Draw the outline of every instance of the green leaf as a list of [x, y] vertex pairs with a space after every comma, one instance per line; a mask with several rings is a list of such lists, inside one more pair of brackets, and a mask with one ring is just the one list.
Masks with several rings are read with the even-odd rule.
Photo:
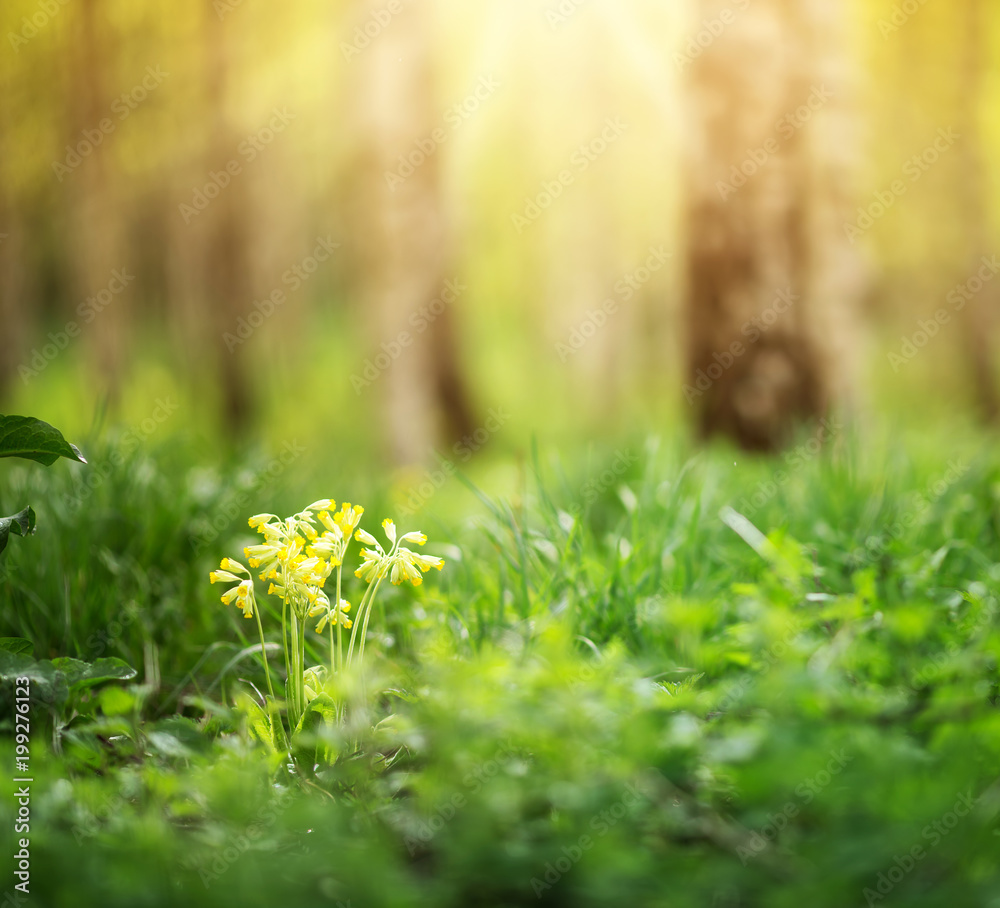
[[110, 686], [101, 691], [99, 699], [101, 709], [105, 716], [121, 716], [131, 713], [135, 704], [135, 698], [131, 693], [118, 686]]
[[0, 650], [16, 654], [24, 654], [30, 656], [33, 652], [33, 643], [26, 639], [18, 637], [0, 637]]
[[16, 654], [6, 650], [0, 650], [0, 680], [11, 681], [19, 677], [29, 678], [32, 699], [57, 709], [61, 708], [68, 698], [69, 692], [66, 677], [48, 660], [36, 662], [25, 654]]
[[78, 448], [67, 442], [61, 433], [51, 425], [33, 417], [0, 415], [0, 457], [18, 457], [31, 460], [45, 465], [52, 465], [60, 456], [83, 463], [87, 463]]
[[295, 737], [304, 734], [308, 735], [313, 732], [322, 724], [332, 724], [336, 721], [338, 709], [336, 702], [325, 692], [319, 694], [309, 702], [294, 732]]
[[269, 751], [273, 753], [277, 751], [274, 729], [271, 718], [249, 695], [241, 694], [237, 700], [237, 709], [246, 715], [248, 730], [253, 737], [265, 744]]
[[6, 548], [10, 532], [23, 537], [33, 532], [35, 527], [35, 513], [31, 507], [27, 507], [19, 513], [8, 517], [0, 518], [0, 553]]
[[122, 660], [115, 657], [107, 657], [99, 659], [92, 664], [68, 657], [62, 657], [51, 660], [56, 669], [65, 676], [71, 693], [111, 680], [129, 680], [137, 675], [136, 670]]

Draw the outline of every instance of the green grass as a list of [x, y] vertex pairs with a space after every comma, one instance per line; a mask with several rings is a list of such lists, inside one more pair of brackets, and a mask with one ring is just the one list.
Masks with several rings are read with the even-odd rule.
[[[969, 434], [863, 442], [843, 432], [818, 455], [803, 436], [796, 457], [753, 461], [722, 447], [697, 452], [682, 442], [635, 439], [562, 457], [545, 448], [528, 453], [520, 470], [488, 464], [477, 474], [491, 493], [455, 478], [399, 529], [423, 528], [448, 565], [417, 590], [391, 588], [372, 621], [373, 696], [352, 711], [347, 726], [321, 726], [294, 776], [251, 733], [235, 701], [264, 687], [251, 625], [219, 602], [207, 571], [251, 538], [245, 518], [260, 510], [289, 513], [325, 494], [364, 503], [368, 528], [397, 511], [390, 486], [345, 464], [333, 486], [294, 463], [266, 482], [256, 481], [275, 451], [215, 464], [174, 433], [135, 447], [93, 438], [84, 444], [91, 466], [5, 467], [0, 484], [0, 514], [32, 503], [40, 526], [34, 538], [13, 540], [0, 563], [2, 633], [33, 640], [36, 656], [121, 657], [139, 670], [125, 697], [102, 692], [54, 741], [39, 703], [32, 738], [31, 903], [50, 906], [259, 905], [501, 905], [798, 906], [999, 904], [1000, 715], [996, 709], [1000, 569], [1000, 460], [992, 440]], [[0, 804], [4, 854], [15, 852], [12, 799]], [[107, 474], [78, 506], [68, 505], [87, 476]], [[278, 641], [279, 613], [264, 616], [268, 639]], [[1, 765], [14, 767], [8, 717]]]

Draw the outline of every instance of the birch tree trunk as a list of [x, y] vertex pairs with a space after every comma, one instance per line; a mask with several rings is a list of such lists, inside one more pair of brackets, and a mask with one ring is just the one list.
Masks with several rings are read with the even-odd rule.
[[[969, 265], [962, 279], [963, 283], [982, 271], [984, 256], [987, 261], [996, 250], [989, 248], [989, 224], [985, 199], [989, 190], [983, 159], [983, 138], [979, 115], [979, 105], [983, 89], [983, 42], [988, 38], [981, 0], [966, 0], [963, 6], [965, 40], [959, 53], [964, 62], [962, 99], [960, 107], [961, 122], [958, 131], [962, 137], [963, 162], [960, 193], [964, 218], [968, 231]], [[977, 405], [983, 419], [990, 425], [1000, 424], [1000, 395], [996, 382], [992, 338], [995, 314], [1000, 306], [1000, 290], [995, 281], [988, 279], [964, 310], [963, 324], [964, 344], [969, 354], [969, 365]]]
[[687, 253], [688, 375], [683, 394], [695, 410], [700, 435], [724, 434], [748, 450], [774, 451], [787, 442], [798, 423], [819, 418], [851, 394], [854, 304], [860, 292], [860, 270], [844, 228], [850, 203], [846, 178], [853, 136], [844, 91], [846, 64], [840, 38], [842, 5], [811, 0], [701, 0], [697, 34], [680, 59], [689, 80], [692, 115], [686, 218], [689, 246]]
[[[364, 118], [370, 146], [369, 177], [373, 246], [368, 255], [371, 265], [368, 291], [377, 346], [394, 344], [403, 332], [411, 343], [402, 347], [379, 380], [385, 406], [387, 436], [394, 461], [409, 465], [425, 460], [434, 444], [442, 439], [455, 440], [475, 430], [475, 420], [460, 362], [456, 315], [461, 298], [440, 305], [446, 282], [456, 278], [453, 266], [450, 227], [441, 189], [440, 164], [444, 151], [433, 133], [444, 125], [435, 110], [428, 11], [423, 4], [406, 4], [363, 51]], [[375, 10], [381, 4], [365, 4], [364, 9]]]
[[103, 0], [81, 0], [79, 7], [80, 31], [73, 45], [75, 53], [70, 122], [73, 146], [85, 138], [94, 148], [89, 154], [83, 155], [77, 169], [63, 177], [64, 191], [70, 196], [69, 245], [72, 251], [74, 299], [70, 310], [86, 304], [83, 330], [94, 352], [97, 368], [113, 405], [117, 400], [124, 371], [128, 301], [135, 292], [134, 284], [122, 290], [122, 281], [115, 276], [129, 268], [124, 241], [126, 219], [118, 189], [119, 175], [115, 167], [113, 143], [119, 137], [104, 127], [114, 128], [111, 109], [113, 95], [109, 88], [113, 42], [109, 32], [109, 11]]

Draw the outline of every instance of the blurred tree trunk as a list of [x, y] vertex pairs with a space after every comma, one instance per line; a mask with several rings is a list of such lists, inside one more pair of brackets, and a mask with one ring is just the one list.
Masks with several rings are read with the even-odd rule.
[[[408, 332], [413, 344], [403, 347], [380, 379], [385, 394], [388, 438], [395, 461], [408, 465], [425, 460], [432, 445], [443, 438], [453, 441], [476, 430], [476, 423], [460, 361], [455, 309], [461, 300], [424, 310], [428, 313], [442, 310], [428, 320], [416, 315], [440, 297], [448, 280], [457, 277], [452, 269], [450, 230], [440, 182], [441, 149], [431, 135], [443, 122], [435, 113], [428, 12], [421, 4], [407, 4], [364, 52], [366, 127], [370, 137], [374, 248], [369, 250], [374, 323], [378, 344], [391, 345], [401, 332]], [[414, 152], [415, 167], [401, 169], [401, 159]], [[370, 12], [383, 4], [365, 4], [362, 8]]]
[[[222, 400], [222, 417], [227, 428], [238, 435], [246, 430], [253, 415], [254, 397], [243, 343], [226, 342], [225, 337], [235, 337], [237, 319], [248, 316], [253, 302], [253, 285], [249, 255], [252, 216], [244, 161], [237, 154], [241, 138], [230, 124], [227, 112], [231, 43], [228, 38], [226, 21], [214, 9], [211, 0], [205, 0], [206, 34], [206, 92], [212, 124], [204, 171], [197, 184], [200, 188], [212, 174], [220, 174], [215, 183], [229, 180], [192, 224], [201, 252], [202, 297], [207, 300], [211, 350]], [[242, 170], [233, 174], [226, 169], [234, 160]]]
[[112, 146], [117, 136], [101, 126], [113, 121], [111, 110], [112, 96], [108, 88], [114, 42], [110, 35], [110, 14], [103, 0], [81, 0], [79, 6], [80, 30], [72, 44], [74, 59], [74, 76], [71, 80], [70, 146], [89, 141], [93, 148], [72, 172], [62, 175], [61, 182], [72, 201], [69, 225], [74, 293], [70, 312], [89, 299], [92, 322], [82, 325], [96, 356], [97, 370], [113, 405], [118, 399], [124, 366], [127, 300], [135, 288], [129, 285], [108, 297], [109, 287], [121, 287], [115, 280], [116, 272], [128, 270], [123, 241], [125, 227]]
[[701, 435], [725, 434], [748, 450], [774, 451], [787, 442], [798, 423], [822, 417], [833, 404], [849, 396], [854, 350], [853, 310], [861, 275], [843, 229], [850, 198], [844, 175], [853, 138], [841, 90], [847, 61], [840, 35], [842, 5], [796, 0], [754, 0], [743, 10], [728, 0], [701, 0], [696, 29], [708, 20], [723, 24], [720, 33], [686, 65], [693, 115], [685, 215], [689, 246], [687, 255], [688, 373], [683, 394], [696, 410]]
[[[979, 105], [983, 95], [983, 43], [991, 38], [984, 30], [987, 25], [981, 0], [965, 0], [960, 12], [964, 16], [965, 38], [957, 55], [964, 60], [958, 132], [962, 137], [961, 147], [963, 158], [960, 194], [964, 220], [968, 230], [969, 265], [962, 279], [963, 283], [982, 268], [984, 255], [988, 260], [995, 251], [989, 244], [990, 231], [985, 200], [989, 191], [989, 182], [983, 163], [984, 140], [980, 123]], [[1000, 307], [1000, 288], [995, 281], [988, 281], [964, 310], [963, 329], [977, 404], [983, 418], [991, 425], [1000, 424], [1000, 395], [997, 387], [992, 344], [993, 315]]]
[[[24, 297], [25, 283], [23, 226], [21, 220], [17, 186], [10, 171], [11, 124], [8, 118], [9, 104], [1, 104], [0, 109], [0, 401], [4, 401], [9, 388], [18, 378], [18, 367], [27, 359], [24, 355], [28, 310]], [[0, 85], [5, 97], [9, 97], [10, 84], [5, 80]]]

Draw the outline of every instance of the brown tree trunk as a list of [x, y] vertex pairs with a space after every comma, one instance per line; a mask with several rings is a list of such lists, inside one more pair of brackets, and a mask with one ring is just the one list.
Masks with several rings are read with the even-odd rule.
[[[966, 0], [963, 11], [965, 19], [965, 36], [960, 53], [964, 66], [960, 108], [961, 121], [957, 130], [962, 137], [963, 162], [960, 193], [964, 218], [968, 232], [969, 264], [961, 279], [963, 283], [982, 268], [982, 259], [990, 257], [988, 215], [984, 199], [989, 189], [982, 157], [983, 139], [978, 110], [983, 88], [983, 42], [988, 38], [981, 0]], [[994, 366], [992, 335], [994, 315], [1000, 306], [1000, 288], [992, 280], [972, 299], [964, 311], [963, 330], [977, 405], [983, 419], [990, 425], [1000, 425], [1000, 398]]]
[[[251, 216], [247, 183], [246, 162], [237, 155], [240, 137], [229, 122], [226, 110], [231, 48], [226, 23], [215, 11], [210, 0], [205, 0], [206, 32], [206, 89], [213, 125], [203, 174], [198, 178], [198, 185], [207, 180], [210, 173], [228, 174], [230, 178], [193, 225], [201, 250], [201, 270], [202, 293], [207, 302], [211, 349], [221, 396], [222, 417], [227, 428], [238, 435], [247, 429], [254, 411], [254, 396], [243, 343], [234, 343], [237, 319], [248, 314], [253, 302], [253, 283], [249, 258]], [[226, 166], [235, 160], [243, 170], [229, 175]]]
[[408, 4], [372, 42], [357, 65], [365, 67], [366, 128], [370, 137], [374, 248], [369, 251], [373, 271], [370, 288], [376, 344], [389, 343], [405, 331], [413, 339], [381, 377], [386, 404], [386, 428], [393, 458], [400, 463], [416, 463], [426, 459], [433, 444], [443, 438], [454, 440], [474, 431], [476, 424], [460, 361], [455, 310], [462, 298], [443, 306], [435, 305], [428, 313], [440, 310], [432, 319], [410, 318], [439, 299], [448, 280], [456, 277], [452, 267], [450, 231], [440, 183], [440, 163], [443, 150], [438, 146], [399, 180], [400, 160], [430, 140], [434, 129], [443, 123], [435, 111], [427, 10], [419, 4]]
[[8, 387], [19, 380], [18, 372], [19, 366], [25, 365], [25, 341], [29, 311], [25, 298], [24, 240], [18, 192], [9, 173], [5, 172], [4, 163], [10, 160], [7, 153], [9, 147], [10, 126], [5, 105], [0, 105], [0, 401], [4, 400]]
[[687, 255], [688, 373], [684, 395], [695, 408], [701, 435], [725, 434], [748, 450], [774, 451], [786, 443], [799, 423], [820, 417], [849, 393], [853, 311], [860, 275], [843, 227], [849, 205], [844, 176], [851, 137], [841, 78], [845, 62], [838, 36], [840, 5], [795, 0], [755, 0], [742, 10], [727, 0], [702, 0], [699, 20], [729, 20], [721, 34], [686, 65], [693, 116], [686, 217], [689, 247]]
[[[89, 298], [95, 301], [90, 307], [92, 322], [82, 326], [96, 358], [97, 369], [112, 404], [117, 402], [124, 368], [128, 300], [135, 291], [134, 285], [118, 291], [111, 299], [97, 297], [111, 285], [116, 271], [130, 267], [123, 248], [125, 228], [112, 145], [117, 137], [112, 131], [103, 138], [72, 172], [63, 175], [61, 183], [72, 200], [68, 239], [73, 253], [73, 298], [71, 311]], [[72, 133], [69, 143], [75, 146], [83, 140], [85, 129], [92, 137], [101, 131], [102, 121], [111, 120], [112, 96], [108, 88], [108, 74], [113, 43], [108, 32], [110, 14], [102, 0], [82, 0], [79, 6], [80, 30], [74, 43], [75, 53], [70, 122]]]

